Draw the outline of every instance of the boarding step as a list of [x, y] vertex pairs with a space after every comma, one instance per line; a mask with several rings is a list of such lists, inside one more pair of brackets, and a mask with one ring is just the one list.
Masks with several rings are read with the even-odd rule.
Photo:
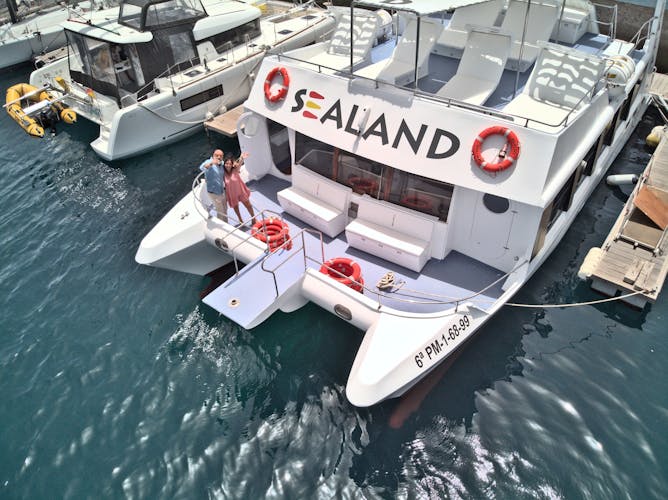
[[[236, 275], [217, 288], [204, 298], [203, 302], [244, 328], [249, 329], [258, 325], [269, 317], [296, 294], [300, 293], [301, 288], [295, 284], [301, 283], [305, 271], [303, 255], [288, 251], [278, 251], [267, 258], [263, 270], [261, 262], [265, 259], [264, 255], [247, 265]], [[274, 269], [274, 274], [264, 269]]]
[[628, 55], [634, 50], [635, 46], [634, 44], [626, 41], [616, 39], [612, 41], [612, 43], [605, 48], [602, 55], [605, 57], [610, 57], [622, 55]]

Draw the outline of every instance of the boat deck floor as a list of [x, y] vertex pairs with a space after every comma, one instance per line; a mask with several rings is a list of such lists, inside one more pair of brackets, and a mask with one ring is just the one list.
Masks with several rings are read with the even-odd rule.
[[[410, 270], [349, 246], [344, 231], [334, 239], [322, 234], [322, 252], [319, 234], [298, 218], [284, 212], [277, 199], [276, 193], [291, 184], [269, 175], [258, 181], [250, 181], [247, 186], [252, 190], [251, 201], [257, 213], [264, 211], [265, 217], [278, 213], [288, 224], [294, 245], [292, 251], [285, 251], [269, 259], [264, 267], [281, 269], [277, 274], [278, 288], [282, 291], [281, 278], [287, 283], [294, 283], [294, 276], [281, 277], [280, 273], [293, 273], [302, 274], [304, 270], [304, 253], [307, 257], [305, 265], [318, 270], [323, 260], [339, 257], [351, 258], [360, 264], [365, 285], [365, 295], [379, 301], [384, 305], [407, 312], [423, 313], [436, 312], [451, 309], [455, 300], [473, 303], [481, 309], [488, 310], [503, 293], [502, 287], [504, 273], [458, 252], [452, 250], [443, 260], [431, 258], [420, 273]], [[388, 271], [393, 271], [395, 276], [395, 288], [382, 294], [376, 285]], [[300, 232], [305, 228], [310, 228], [315, 232], [303, 232], [305, 252], [301, 251]], [[296, 266], [292, 263], [280, 264], [288, 255], [302, 264]], [[230, 220], [234, 222], [234, 214], [230, 211]], [[247, 283], [248, 288], [254, 283]]]

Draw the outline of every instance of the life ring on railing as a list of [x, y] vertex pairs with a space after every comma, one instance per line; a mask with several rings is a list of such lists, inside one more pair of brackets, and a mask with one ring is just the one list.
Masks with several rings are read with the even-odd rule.
[[251, 235], [262, 242], [267, 244], [271, 252], [281, 248], [289, 250], [292, 248], [292, 242], [289, 233], [289, 227], [284, 221], [279, 218], [271, 217], [270, 218], [258, 221], [252, 226]]
[[351, 288], [363, 294], [364, 282], [361, 272], [361, 268], [359, 264], [351, 259], [340, 257], [336, 257], [323, 263], [320, 269], [320, 273], [326, 274], [340, 283]]
[[407, 196], [406, 196], [401, 199], [401, 204], [407, 207], [421, 212], [430, 213], [433, 211], [433, 207], [432, 202], [429, 198], [424, 197], [417, 194], [412, 194]]
[[[472, 148], [472, 155], [473, 159], [478, 166], [486, 171], [494, 173], [502, 171], [512, 166], [518, 159], [520, 152], [520, 144], [517, 135], [512, 131], [505, 127], [499, 126], [492, 126], [482, 131], [475, 139]], [[498, 154], [501, 161], [493, 163], [487, 162], [482, 155], [482, 145], [486, 138], [493, 135], [500, 135], [504, 137], [507, 142]], [[506, 151], [509, 145], [511, 151]]]
[[[276, 102], [283, 99], [287, 94], [290, 81], [289, 80], [289, 75], [286, 68], [282, 67], [274, 67], [267, 75], [264, 84], [264, 93], [267, 100], [271, 102]], [[272, 93], [272, 84], [274, 79], [280, 72], [283, 82], [281, 86], [276, 93]]]
[[378, 182], [372, 179], [356, 176], [352, 176], [347, 179], [352, 188], [354, 192], [360, 194], [364, 194], [377, 195], [378, 189]]

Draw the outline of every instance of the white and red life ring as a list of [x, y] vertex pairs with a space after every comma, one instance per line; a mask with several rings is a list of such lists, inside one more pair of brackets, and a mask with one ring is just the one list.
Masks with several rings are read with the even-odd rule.
[[342, 284], [351, 288], [356, 291], [363, 293], [364, 283], [360, 265], [351, 259], [342, 257], [336, 257], [323, 263], [320, 268], [320, 272], [327, 275]]
[[[266, 99], [270, 102], [276, 102], [285, 98], [287, 94], [290, 81], [287, 69], [283, 67], [274, 67], [267, 75], [264, 84], [264, 92]], [[282, 79], [282, 84], [276, 92], [272, 92], [273, 82], [277, 75], [280, 75]]]
[[258, 221], [252, 226], [251, 235], [262, 242], [267, 244], [271, 252], [281, 248], [289, 250], [292, 248], [292, 242], [289, 233], [289, 228], [287, 224], [279, 218], [271, 217], [267, 219]]
[[[472, 148], [472, 155], [473, 159], [478, 166], [487, 172], [496, 173], [507, 169], [513, 165], [518, 159], [520, 152], [520, 143], [516, 134], [508, 128], [500, 126], [492, 126], [482, 131], [475, 139]], [[500, 161], [492, 163], [485, 160], [482, 155], [482, 145], [486, 138], [493, 135], [500, 135], [504, 137], [507, 142], [498, 154]]]

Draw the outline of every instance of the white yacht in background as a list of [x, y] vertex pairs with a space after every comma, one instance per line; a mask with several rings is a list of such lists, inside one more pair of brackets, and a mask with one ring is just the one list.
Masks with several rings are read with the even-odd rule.
[[[262, 9], [245, 2], [230, 0], [124, 0], [117, 11], [94, 15], [89, 23], [63, 22], [68, 41], [69, 53], [67, 57], [38, 69], [31, 74], [30, 81], [36, 88], [44, 85], [64, 91], [63, 101], [78, 114], [100, 125], [100, 136], [90, 144], [95, 152], [107, 160], [121, 159], [176, 141], [197, 130], [208, 116], [237, 105], [247, 97], [259, 63], [268, 50], [285, 50], [305, 45], [320, 39], [333, 28], [334, 16], [312, 3], [297, 5], [274, 1], [260, 2]], [[262, 16], [262, 10], [272, 15]]]
[[[649, 102], [647, 86], [653, 72], [665, 4], [661, 0], [633, 40], [614, 39], [616, 8], [604, 12], [589, 5], [567, 11], [563, 4], [545, 0], [476, 1], [472, 0], [359, 0], [341, 20], [331, 40], [310, 48], [265, 57], [237, 126], [241, 149], [250, 153], [244, 168], [258, 216], [252, 230], [208, 216], [206, 186], [201, 180], [144, 238], [135, 256], [138, 263], [204, 275], [233, 262], [235, 273], [206, 296], [204, 302], [247, 329], [256, 326], [277, 310], [291, 312], [310, 301], [362, 330], [363, 338], [348, 378], [346, 394], [352, 404], [365, 407], [404, 393], [440, 363], [452, 357], [514, 296], [556, 247], [643, 115]], [[402, 9], [395, 18], [401, 36], [374, 46], [369, 13], [358, 7]]]
[[21, 2], [13, 0], [5, 0], [7, 15], [6, 23], [0, 26], [0, 69], [29, 61], [36, 56], [59, 48], [65, 45], [66, 39], [61, 23], [72, 17], [84, 21], [88, 19], [88, 14], [97, 3], [86, 1], [72, 4], [62, 5], [56, 2], [45, 2], [36, 9], [30, 9]]

